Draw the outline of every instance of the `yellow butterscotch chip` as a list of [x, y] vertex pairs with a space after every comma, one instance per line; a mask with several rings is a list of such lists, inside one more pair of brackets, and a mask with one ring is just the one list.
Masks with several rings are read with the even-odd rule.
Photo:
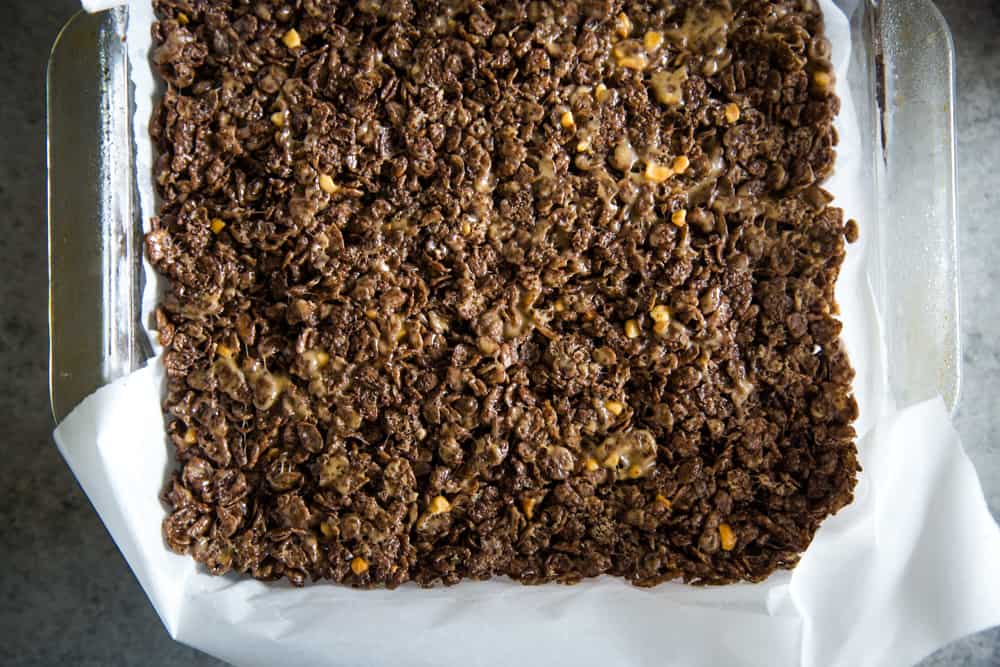
[[610, 97], [610, 93], [606, 85], [600, 82], [595, 88], [595, 100], [598, 102], [604, 102]]
[[235, 355], [234, 350], [228, 346], [220, 343], [216, 348], [216, 354], [221, 357], [227, 358], [231, 358]]
[[654, 51], [661, 46], [664, 38], [662, 33], [658, 31], [647, 31], [644, 36], [643, 42], [646, 49], [651, 52]]
[[351, 562], [351, 569], [354, 573], [354, 574], [359, 576], [365, 574], [369, 569], [369, 565], [367, 561], [363, 558], [359, 556], [354, 558]]
[[720, 537], [722, 549], [725, 551], [730, 551], [736, 546], [736, 536], [732, 529], [728, 524], [723, 523], [719, 525], [718, 529]]
[[669, 509], [673, 506], [670, 500], [661, 494], [657, 494], [656, 501], [664, 507], [664, 508]]
[[680, 209], [673, 212], [671, 216], [671, 223], [678, 227], [682, 227], [686, 225], [686, 221], [687, 213], [686, 209]]
[[340, 190], [339, 186], [334, 181], [332, 177], [328, 174], [321, 174], [318, 179], [318, 183], [321, 190], [328, 194], [334, 194]]
[[668, 306], [663, 304], [659, 304], [650, 309], [650, 316], [653, 321], [658, 323], [662, 322], [669, 321], [671, 314]]
[[292, 28], [286, 32], [282, 38], [283, 43], [290, 49], [295, 49], [300, 47], [302, 43], [300, 35], [296, 29]]
[[592, 472], [598, 469], [600, 465], [597, 460], [592, 457], [587, 457], [584, 462], [584, 469], [589, 472]]
[[739, 106], [735, 103], [728, 103], [724, 110], [725, 117], [728, 123], [734, 123], [739, 120], [741, 114]]
[[197, 442], [197, 434], [194, 428], [188, 428], [185, 432], [183, 436], [183, 441], [187, 444], [192, 445]]
[[635, 338], [639, 336], [640, 330], [637, 320], [631, 319], [625, 322], [625, 333], [628, 338]]
[[187, 25], [190, 21], [189, 17], [183, 12], [178, 12], [177, 19], [178, 23], [182, 26]]
[[284, 127], [285, 123], [285, 113], [280, 111], [272, 114], [270, 119], [273, 124], [278, 127]]
[[218, 218], [214, 218], [211, 222], [210, 225], [211, 230], [214, 234], [218, 234], [226, 227], [226, 223], [222, 220]]
[[566, 111], [561, 114], [560, 121], [561, 126], [566, 129], [570, 129], [575, 127], [575, 119], [571, 111]]
[[534, 514], [534, 509], [537, 503], [536, 499], [528, 497], [522, 500], [522, 509], [525, 515], [528, 519], [532, 519]]
[[686, 156], [678, 156], [673, 160], [672, 165], [672, 169], [675, 174], [683, 174], [688, 168], [690, 164], [690, 159]]
[[427, 509], [432, 514], [441, 514], [450, 511], [451, 507], [451, 503], [444, 497], [439, 495], [434, 497], [430, 502]]
[[663, 165], [651, 162], [647, 164], [644, 173], [647, 180], [656, 183], [661, 183], [665, 181], [673, 175], [673, 170]]
[[816, 71], [813, 76], [813, 80], [818, 87], [822, 90], [829, 88], [832, 82], [832, 78], [829, 73], [822, 71]]
[[620, 416], [624, 410], [625, 406], [622, 402], [615, 400], [609, 400], [605, 402], [605, 408], [611, 413], [616, 416]]
[[664, 336], [669, 330], [670, 323], [668, 319], [664, 321], [654, 323], [653, 328], [654, 333], [659, 336]]
[[629, 17], [624, 13], [620, 13], [617, 18], [615, 30], [619, 37], [626, 38], [631, 34], [633, 26]]
[[645, 69], [648, 63], [644, 57], [636, 56], [621, 56], [617, 61], [620, 66], [630, 69], [637, 70], [641, 70]]

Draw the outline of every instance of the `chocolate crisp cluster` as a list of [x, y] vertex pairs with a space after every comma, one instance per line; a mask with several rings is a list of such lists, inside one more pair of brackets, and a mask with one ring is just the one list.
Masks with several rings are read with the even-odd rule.
[[846, 248], [858, 231], [820, 186], [834, 166], [838, 101], [821, 12], [812, 0], [543, 1], [305, 0], [157, 0], [152, 60], [166, 87], [150, 126], [159, 154], [154, 176], [162, 206], [146, 239], [148, 256], [168, 284], [156, 317], [167, 376], [165, 411], [179, 466], [166, 490], [165, 542], [218, 574], [233, 570], [264, 580], [329, 579], [358, 587], [445, 584], [504, 575], [525, 583], [564, 582], [610, 573], [643, 587], [674, 579], [701, 585], [753, 580], [794, 565], [824, 518], [850, 503], [857, 474], [853, 372], [840, 340], [833, 290]]

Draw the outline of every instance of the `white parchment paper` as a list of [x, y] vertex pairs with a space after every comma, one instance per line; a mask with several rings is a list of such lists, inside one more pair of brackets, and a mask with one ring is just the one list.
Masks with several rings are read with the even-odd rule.
[[124, 2], [121, 0], [81, 0], [83, 9], [89, 12], [95, 12], [126, 4], [127, 4], [127, 0]]
[[[825, 522], [797, 568], [761, 583], [704, 589], [669, 583], [647, 591], [608, 577], [571, 586], [525, 587], [506, 580], [463, 583], [452, 588], [423, 590], [409, 584], [395, 591], [358, 591], [327, 583], [300, 588], [205, 574], [191, 559], [167, 551], [159, 527], [165, 511], [157, 496], [173, 463], [161, 411], [163, 372], [159, 355], [145, 368], [89, 396], [54, 432], [57, 444], [173, 637], [237, 665], [537, 665], [799, 665], [813, 667], [910, 664], [951, 639], [1000, 623], [1000, 531], [988, 511], [978, 481], [940, 398], [896, 412], [887, 400], [877, 316], [867, 280], [868, 247], [863, 239], [851, 247], [836, 293], [844, 314], [844, 338], [858, 373], [855, 388], [861, 410], [859, 448], [863, 470], [853, 504]], [[155, 212], [148, 122], [156, 89], [148, 60], [151, 0], [132, 0], [127, 40], [133, 73], [140, 202], [145, 221]], [[870, 180], [863, 170], [861, 144], [849, 90], [839, 87], [844, 107], [838, 126], [841, 141], [836, 172], [826, 185], [849, 215], [863, 220]], [[823, 0], [839, 81], [846, 81], [850, 34], [844, 14]], [[160, 285], [149, 266], [143, 304], [147, 323]], [[83, 0], [86, 9], [118, 4], [110, 0]]]

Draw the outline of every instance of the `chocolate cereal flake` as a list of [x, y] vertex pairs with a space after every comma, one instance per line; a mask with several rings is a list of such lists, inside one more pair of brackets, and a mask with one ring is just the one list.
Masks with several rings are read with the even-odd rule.
[[233, 570], [264, 580], [330, 579], [357, 587], [448, 584], [504, 574], [527, 584], [611, 574], [644, 586], [675, 579], [701, 584], [756, 580], [795, 564], [823, 519], [850, 502], [857, 471], [851, 367], [841, 343], [833, 290], [849, 239], [859, 232], [819, 185], [833, 168], [838, 99], [820, 12], [811, 0], [503, 2], [391, 0], [264, 2], [157, 0], [152, 60], [167, 87], [151, 122], [161, 209], [146, 240], [148, 256], [169, 285], [156, 315], [168, 381], [165, 410], [179, 465], [164, 494], [170, 513], [163, 525], [167, 545], [218, 574]]

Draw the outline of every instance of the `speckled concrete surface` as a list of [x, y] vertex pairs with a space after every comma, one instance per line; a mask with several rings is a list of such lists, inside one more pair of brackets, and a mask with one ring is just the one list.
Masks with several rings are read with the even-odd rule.
[[[218, 661], [169, 640], [145, 597], [51, 442], [46, 377], [46, 259], [44, 183], [43, 75], [47, 52], [60, 26], [78, 6], [76, 0], [6, 0], [0, 28], [0, 85], [5, 92], [0, 101], [0, 374], [5, 390], [0, 392], [0, 423], [4, 424], [4, 460], [0, 468], [0, 664], [100, 666], [111, 665], [221, 665]], [[990, 0], [940, 2], [955, 34], [959, 68], [958, 118], [960, 159], [961, 255], [963, 280], [964, 386], [956, 425], [979, 472], [994, 516], [1000, 516], [1000, 301], [1000, 225], [997, 221], [1000, 149], [1000, 50], [995, 47], [1000, 28], [1000, 4]], [[926, 667], [995, 667], [1000, 665], [1000, 628], [955, 642], [923, 661]]]

